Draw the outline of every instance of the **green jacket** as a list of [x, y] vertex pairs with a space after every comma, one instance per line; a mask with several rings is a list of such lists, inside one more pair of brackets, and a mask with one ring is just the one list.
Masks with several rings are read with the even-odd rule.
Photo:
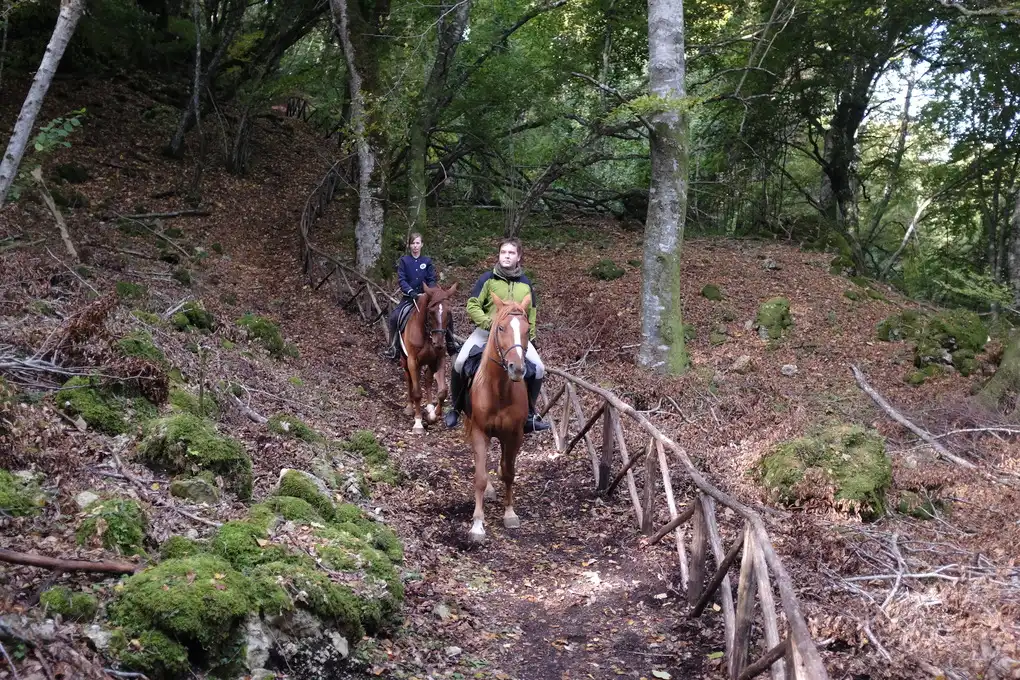
[[537, 328], [536, 324], [537, 302], [536, 295], [530, 280], [524, 275], [508, 279], [497, 275], [493, 269], [480, 277], [472, 289], [471, 296], [467, 301], [467, 312], [474, 325], [485, 330], [489, 330], [496, 310], [491, 296], [492, 292], [504, 301], [522, 302], [526, 295], [531, 294], [531, 301], [528, 309], [529, 331], [529, 340], [535, 340]]

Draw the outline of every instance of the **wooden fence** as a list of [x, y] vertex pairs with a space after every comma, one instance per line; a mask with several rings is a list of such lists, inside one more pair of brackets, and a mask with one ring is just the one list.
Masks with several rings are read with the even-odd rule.
[[[652, 545], [673, 532], [679, 559], [681, 585], [686, 590], [692, 618], [700, 616], [714, 599], [719, 601], [725, 626], [725, 656], [730, 680], [748, 680], [768, 671], [773, 680], [827, 680], [827, 674], [803, 616], [790, 577], [776, 553], [760, 515], [707, 481], [682, 449], [641, 414], [610, 392], [558, 369], [547, 367], [547, 374], [560, 380], [547, 381], [540, 400], [540, 413], [551, 421], [555, 449], [565, 455], [582, 443], [590, 458], [597, 491], [609, 495], [625, 481], [637, 524]], [[692, 491], [682, 512], [678, 507], [670, 469], [675, 469], [691, 483]], [[662, 493], [671, 521], [655, 528], [658, 477], [662, 483]], [[726, 527], [717, 520], [717, 503], [734, 512], [738, 527]], [[627, 429], [643, 443], [643, 451], [631, 457], [627, 443]], [[578, 392], [594, 397], [598, 407], [588, 416]], [[729, 571], [739, 560], [735, 603]], [[555, 382], [563, 383], [550, 399], [544, 392]], [[728, 550], [724, 543], [723, 528], [732, 534]], [[760, 630], [762, 639], [754, 645], [751, 632]], [[598, 447], [592, 433], [601, 428], [601, 440]], [[715, 568], [708, 572], [710, 550]], [[778, 607], [773, 588], [773, 579], [778, 587]], [[684, 528], [690, 523], [689, 547]], [[751, 651], [757, 647], [757, 658], [751, 662]], [[617, 451], [620, 466], [613, 472]], [[641, 489], [636, 478], [643, 471]]]

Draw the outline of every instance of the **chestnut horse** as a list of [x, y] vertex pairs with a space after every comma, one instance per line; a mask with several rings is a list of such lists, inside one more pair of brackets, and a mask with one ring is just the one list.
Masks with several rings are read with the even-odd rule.
[[[447, 301], [458, 290], [456, 282], [447, 290], [439, 286], [432, 288], [424, 283], [423, 293], [414, 300], [414, 308], [400, 337], [404, 353], [401, 362], [407, 383], [408, 401], [405, 414], [414, 416], [415, 420], [412, 433], [423, 434], [422, 413], [422, 393], [424, 388], [428, 423], [435, 423], [442, 415], [442, 407], [447, 394], [446, 374], [447, 354], [445, 342], [446, 330], [452, 319], [451, 304]], [[431, 398], [434, 382], [438, 382], [437, 402], [433, 404]]]
[[516, 461], [523, 439], [523, 427], [528, 414], [528, 397], [524, 382], [525, 362], [529, 334], [528, 307], [532, 299], [529, 293], [521, 303], [505, 302], [495, 295], [491, 295], [496, 311], [480, 364], [470, 389], [465, 420], [466, 438], [474, 453], [475, 477], [475, 506], [469, 539], [478, 543], [485, 539], [483, 499], [496, 497], [488, 475], [488, 449], [491, 438], [498, 438], [501, 449], [499, 474], [504, 484], [504, 527], [519, 528], [520, 521], [513, 508], [513, 486]]

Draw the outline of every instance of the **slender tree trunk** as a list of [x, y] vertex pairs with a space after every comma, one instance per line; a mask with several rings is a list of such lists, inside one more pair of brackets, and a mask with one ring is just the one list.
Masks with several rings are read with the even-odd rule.
[[685, 95], [685, 72], [683, 0], [648, 0], [649, 60], [649, 87], [651, 96], [662, 101], [662, 108], [648, 117], [653, 129], [650, 141], [651, 157], [651, 181], [644, 244], [642, 295], [642, 341], [638, 357], [640, 364], [657, 372], [681, 373], [687, 369], [689, 360], [684, 341], [680, 284], [680, 258], [687, 201], [688, 179], [688, 133], [686, 116], [681, 112]]
[[470, 11], [471, 0], [461, 0], [451, 7], [445, 2], [439, 7], [442, 17], [439, 24], [436, 57], [417, 104], [418, 116], [410, 131], [408, 170], [408, 190], [409, 214], [412, 230], [423, 230], [426, 224], [426, 201], [428, 193], [428, 179], [426, 173], [426, 158], [429, 134], [438, 121], [440, 99], [446, 87], [451, 65], [467, 25]]
[[892, 165], [889, 171], [889, 176], [880, 199], [873, 210], [868, 231], [868, 244], [881, 225], [881, 221], [887, 211], [893, 195], [899, 183], [899, 174], [905, 152], [909, 129], [911, 99], [916, 80], [915, 75], [915, 66], [912, 61], [910, 68], [895, 152]]
[[8, 0], [4, 0], [0, 14], [0, 21], [3, 24], [2, 37], [0, 37], [0, 91], [2, 91], [4, 65], [6, 57], [7, 40], [9, 20], [7, 16], [13, 8], [9, 4]]
[[1007, 259], [1009, 284], [1013, 292], [1014, 307], [1020, 310], [1020, 187], [1018, 185], [1011, 223], [1011, 229]]
[[189, 192], [189, 198], [194, 205], [198, 205], [201, 201], [201, 178], [203, 169], [205, 150], [205, 141], [201, 126], [200, 111], [200, 102], [202, 83], [201, 52], [201, 15], [200, 0], [193, 0], [193, 20], [196, 36], [195, 57], [193, 83], [193, 90], [190, 108], [194, 111], [195, 123], [199, 140], [199, 153], [195, 163], [195, 168]]
[[363, 86], [363, 78], [361, 66], [358, 61], [350, 30], [350, 21], [347, 0], [330, 0], [336, 26], [340, 36], [348, 72], [348, 84], [350, 97], [352, 130], [358, 154], [358, 181], [359, 201], [358, 220], [355, 228], [356, 246], [356, 266], [359, 273], [366, 274], [375, 266], [381, 253], [384, 222], [382, 168], [378, 158], [378, 152], [372, 145], [367, 126], [367, 109]]
[[35, 121], [58, 65], [79, 21], [85, 6], [85, 0], [63, 0], [61, 6], [56, 25], [39, 67], [15, 125], [13, 133], [0, 165], [0, 207], [2, 207], [26, 149]]

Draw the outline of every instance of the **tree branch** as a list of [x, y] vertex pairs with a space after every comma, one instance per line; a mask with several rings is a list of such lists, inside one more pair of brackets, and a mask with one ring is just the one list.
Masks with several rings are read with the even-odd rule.
[[102, 561], [98, 562], [77, 560], [69, 560], [0, 549], [0, 561], [61, 571], [77, 571], [111, 573], [118, 574], [133, 573], [139, 569], [142, 565], [116, 561]]

